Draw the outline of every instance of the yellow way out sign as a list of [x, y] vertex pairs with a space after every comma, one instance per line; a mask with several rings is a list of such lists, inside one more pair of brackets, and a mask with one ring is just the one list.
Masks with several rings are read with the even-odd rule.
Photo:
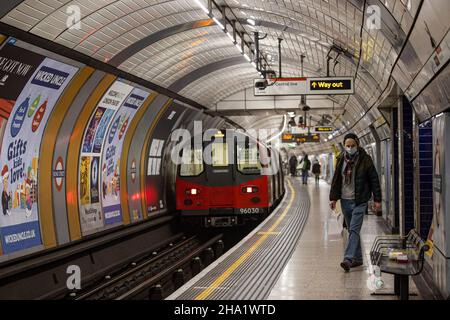
[[308, 86], [309, 94], [354, 94], [354, 83], [353, 78], [349, 77], [331, 77], [333, 78], [328, 77], [328, 78], [308, 78], [309, 85]]

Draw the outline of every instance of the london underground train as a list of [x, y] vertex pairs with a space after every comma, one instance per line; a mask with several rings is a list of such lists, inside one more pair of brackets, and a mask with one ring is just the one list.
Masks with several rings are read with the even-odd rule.
[[228, 227], [245, 225], [251, 222], [262, 221], [269, 214], [282, 198], [285, 192], [284, 175], [281, 169], [281, 158], [278, 152], [247, 134], [234, 130], [223, 130], [212, 133], [210, 142], [195, 143], [195, 138], [190, 139], [190, 146], [181, 151], [182, 160], [177, 169], [176, 186], [176, 208], [180, 213], [184, 221], [203, 227]]

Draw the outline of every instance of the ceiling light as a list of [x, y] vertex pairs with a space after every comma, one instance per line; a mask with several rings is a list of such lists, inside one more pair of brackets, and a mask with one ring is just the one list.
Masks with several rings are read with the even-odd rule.
[[251, 18], [247, 19], [247, 21], [250, 25], [255, 26], [256, 25], [256, 21], [253, 19], [249, 19]]
[[209, 10], [208, 9], [203, 3], [201, 0], [194, 0], [195, 3], [207, 14], [209, 14]]
[[212, 18], [215, 23], [223, 30], [225, 29], [225, 28], [221, 22], [215, 17]]

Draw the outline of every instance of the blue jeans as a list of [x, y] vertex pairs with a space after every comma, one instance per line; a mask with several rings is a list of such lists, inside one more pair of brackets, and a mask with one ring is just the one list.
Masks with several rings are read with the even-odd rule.
[[349, 237], [347, 245], [344, 256], [344, 260], [354, 261], [358, 261], [362, 262], [363, 258], [360, 239], [360, 233], [363, 222], [364, 216], [368, 206], [368, 204], [364, 203], [357, 206], [354, 200], [341, 199], [341, 205], [347, 227], [349, 233]]
[[302, 180], [303, 184], [307, 184], [308, 178], [308, 172], [307, 170], [303, 170], [302, 173]]

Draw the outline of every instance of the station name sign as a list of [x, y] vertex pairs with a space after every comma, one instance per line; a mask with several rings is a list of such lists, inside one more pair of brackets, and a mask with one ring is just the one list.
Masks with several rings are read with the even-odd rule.
[[255, 79], [254, 96], [281, 96], [304, 95], [343, 95], [354, 94], [354, 77], [325, 77], [323, 78], [282, 78], [268, 79], [268, 86], [265, 88], [256, 88], [256, 82], [262, 79]]

